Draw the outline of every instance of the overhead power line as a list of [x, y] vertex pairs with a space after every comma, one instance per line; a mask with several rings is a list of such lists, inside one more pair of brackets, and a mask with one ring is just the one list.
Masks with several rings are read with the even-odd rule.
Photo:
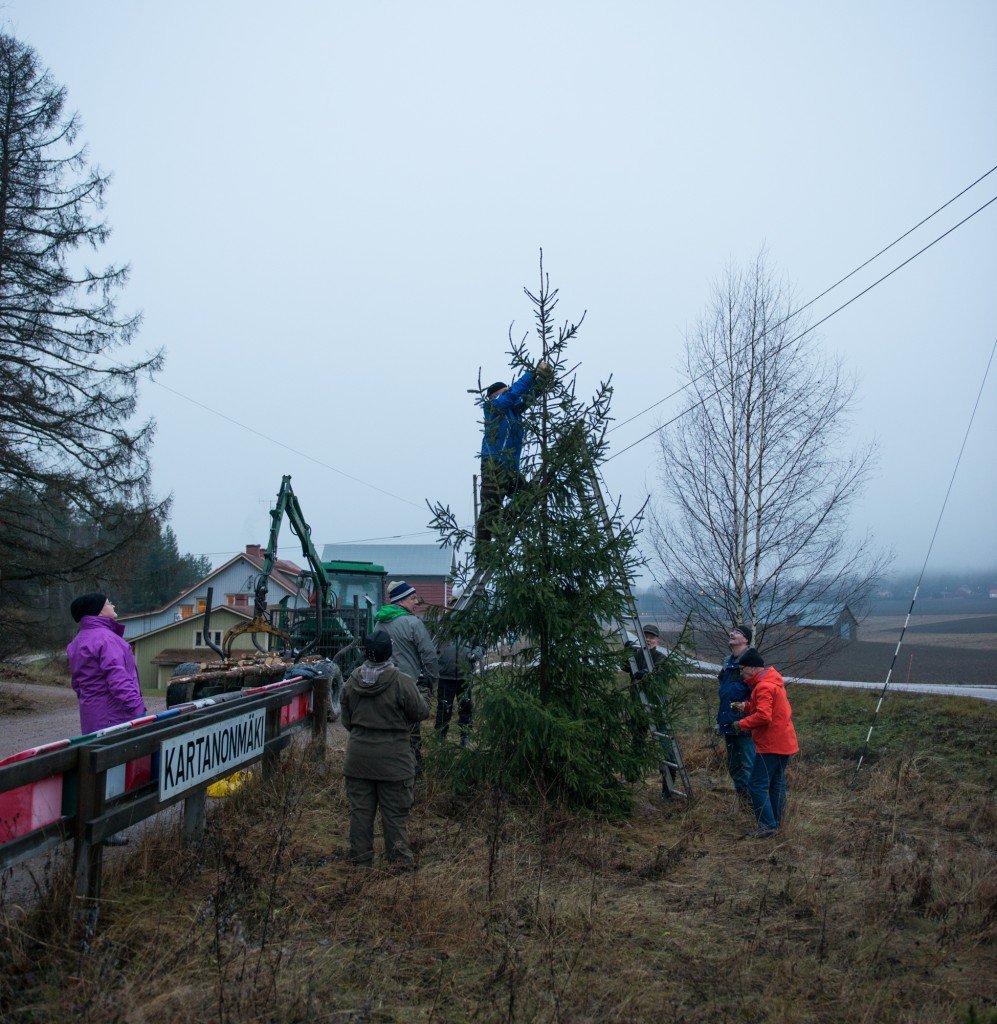
[[[997, 164], [941, 205], [883, 248], [794, 311], [790, 312], [787, 316], [761, 333], [758, 340], [791, 320], [800, 314], [890, 250], [997, 170]], [[611, 433], [646, 414], [690, 387], [706, 374], [703, 374], [666, 395], [650, 405], [624, 420], [618, 422], [606, 433]]]
[[[777, 351], [801, 339], [885, 281], [992, 204], [997, 201], [996, 195], [956, 224], [872, 283], [802, 332], [778, 346]], [[710, 393], [647, 433], [605, 459], [604, 464], [609, 462], [652, 437], [723, 391], [723, 387]], [[750, 373], [750, 368], [734, 376], [733, 381], [738, 380]], [[681, 391], [702, 379], [705, 374], [691, 380]]]
[[172, 387], [150, 377], [151, 382], [157, 386], [218, 417], [313, 463], [372, 490], [422, 510], [424, 506], [355, 476], [312, 456], [254, 428]]
[[[424, 505], [376, 485], [327, 463], [210, 406], [150, 376], [151, 383], [208, 412], [269, 442], [357, 484], [418, 509], [423, 510]], [[996, 165], [874, 255], [778, 323], [767, 329], [762, 336], [777, 328], [812, 305], [886, 252], [997, 170]], [[783, 344], [789, 344], [805, 336], [889, 277], [996, 200], [996, 196], [882, 277], [792, 340]], [[614, 425], [610, 433], [635, 420], [684, 391], [701, 379], [701, 375], [651, 405]], [[608, 462], [651, 437], [711, 397], [707, 397], [607, 458]], [[123, 363], [106, 356], [110, 363], [123, 367]]]

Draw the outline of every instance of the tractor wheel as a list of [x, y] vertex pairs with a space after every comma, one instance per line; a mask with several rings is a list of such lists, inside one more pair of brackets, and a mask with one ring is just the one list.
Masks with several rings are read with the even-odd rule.
[[[184, 679], [183, 681], [171, 682], [167, 688], [166, 707], [170, 708], [190, 701], [193, 697], [195, 684], [193, 679]], [[199, 671], [200, 663], [182, 663], [175, 668], [172, 674], [173, 678], [184, 676], [190, 676]]]

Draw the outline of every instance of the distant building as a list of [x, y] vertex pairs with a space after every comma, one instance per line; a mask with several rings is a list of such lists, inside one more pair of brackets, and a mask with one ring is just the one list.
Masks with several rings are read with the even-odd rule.
[[[244, 552], [239, 553], [160, 608], [120, 616], [119, 620], [125, 628], [124, 637], [134, 649], [141, 686], [164, 688], [175, 666], [184, 662], [202, 662], [216, 659], [203, 634], [208, 589], [212, 588], [212, 608], [210, 620], [211, 639], [219, 646], [225, 633], [232, 627], [250, 620], [253, 613], [256, 581], [264, 565], [265, 555], [259, 544], [248, 544]], [[268, 582], [268, 606], [272, 609], [282, 602], [291, 609], [307, 606], [307, 600], [298, 584], [299, 567], [288, 560], [276, 560]], [[252, 636], [248, 633], [236, 637], [233, 650], [253, 649]]]
[[[218, 661], [218, 657], [208, 645], [203, 630], [203, 617], [194, 617], [170, 623], [135, 638], [131, 642], [135, 657], [142, 689], [156, 688], [165, 690], [175, 668], [182, 663], [200, 663]], [[230, 607], [224, 606], [212, 611], [210, 624], [212, 641], [219, 647], [226, 632], [234, 626], [249, 621], [251, 617], [250, 613]], [[234, 655], [255, 653], [251, 634], [245, 633], [234, 638], [232, 647]]]
[[832, 604], [817, 602], [795, 604], [789, 609], [784, 622], [788, 626], [804, 629], [846, 640], [858, 640], [858, 621], [846, 604]]
[[[124, 638], [130, 642], [140, 636], [174, 622], [201, 617], [205, 611], [208, 587], [213, 589], [212, 608], [229, 607], [248, 615], [252, 613], [256, 580], [263, 567], [265, 556], [259, 544], [248, 544], [245, 550], [224, 563], [160, 608], [120, 616], [119, 620], [125, 627]], [[290, 608], [307, 606], [307, 602], [296, 581], [301, 569], [291, 561], [276, 559], [268, 584], [268, 603], [272, 608], [285, 597]]]
[[[403, 579], [416, 587], [423, 600], [430, 605], [445, 606], [451, 597], [454, 554], [451, 549], [432, 544], [326, 544], [322, 552], [322, 562], [369, 562], [383, 566], [386, 571], [385, 586], [393, 580]], [[387, 597], [382, 593], [382, 601]]]

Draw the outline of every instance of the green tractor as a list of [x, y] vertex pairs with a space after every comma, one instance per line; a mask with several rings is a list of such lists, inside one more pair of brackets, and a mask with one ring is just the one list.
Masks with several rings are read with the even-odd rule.
[[[207, 596], [203, 636], [222, 661], [203, 670], [199, 664], [188, 663], [177, 666], [167, 691], [167, 707], [270, 681], [307, 671], [329, 675], [332, 709], [338, 718], [338, 699], [343, 680], [363, 661], [362, 640], [370, 631], [374, 615], [382, 600], [385, 567], [363, 562], [322, 562], [312, 544], [310, 532], [290, 483], [291, 476], [284, 475], [271, 515], [271, 529], [262, 569], [255, 582], [254, 618], [227, 631], [220, 647], [210, 640], [211, 589]], [[276, 558], [280, 528], [286, 514], [293, 534], [299, 539], [308, 567], [298, 578], [298, 586], [307, 599], [303, 608], [289, 608], [289, 598], [283, 599], [275, 610], [268, 610], [267, 589]], [[249, 633], [258, 654], [250, 659], [233, 657], [232, 644], [236, 637]]]

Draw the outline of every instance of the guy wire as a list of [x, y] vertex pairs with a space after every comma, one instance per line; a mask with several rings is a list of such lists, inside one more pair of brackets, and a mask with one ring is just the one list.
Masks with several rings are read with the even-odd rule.
[[912, 597], [885, 680], [884, 684], [873, 714], [862, 750], [858, 758], [850, 784], [850, 788], [855, 786], [858, 774], [867, 755], [872, 734], [877, 722], [879, 713], [886, 695], [894, 668], [918, 595], [921, 585], [961, 461], [997, 348], [997, 340], [995, 340], [971, 414], [927, 551], [926, 555], [913, 591]]

